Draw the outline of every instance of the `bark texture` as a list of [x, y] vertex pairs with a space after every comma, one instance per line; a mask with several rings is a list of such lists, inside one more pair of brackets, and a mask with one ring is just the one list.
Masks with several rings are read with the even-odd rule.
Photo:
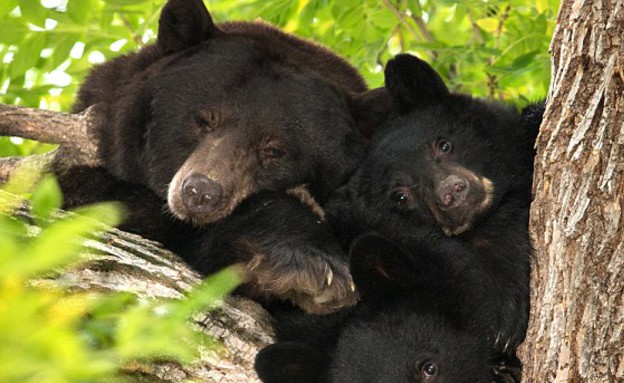
[[537, 151], [534, 186], [535, 199], [531, 211], [531, 229], [536, 250], [532, 281], [531, 319], [527, 339], [522, 350], [526, 382], [624, 382], [624, 218], [622, 210], [624, 197], [624, 0], [562, 0], [557, 29], [550, 48], [553, 56], [552, 78], [546, 113], [536, 145]]
[[50, 153], [25, 157], [12, 157], [0, 158], [0, 183], [4, 183], [10, 176], [12, 172], [24, 163], [30, 163], [42, 167], [47, 167], [61, 173], [73, 166], [79, 165], [98, 166], [100, 162], [97, 156], [98, 145], [95, 135], [91, 133], [101, 122], [105, 116], [98, 105], [94, 105], [80, 114], [67, 114], [38, 109], [19, 107], [0, 104], [0, 136], [13, 136], [35, 140], [41, 142], [60, 145], [57, 149]]

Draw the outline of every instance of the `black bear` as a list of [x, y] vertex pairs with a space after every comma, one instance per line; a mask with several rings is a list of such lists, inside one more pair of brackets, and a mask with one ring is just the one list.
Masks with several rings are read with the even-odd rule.
[[536, 106], [525, 110], [524, 115], [509, 107], [450, 92], [438, 74], [428, 64], [411, 55], [399, 55], [388, 63], [385, 72], [385, 88], [393, 104], [393, 112], [373, 140], [371, 152], [347, 185], [339, 190], [327, 206], [328, 217], [347, 244], [361, 233], [373, 231], [399, 243], [425, 240], [440, 253], [470, 259], [474, 273], [474, 288], [484, 290], [467, 297], [480, 307], [483, 318], [480, 322], [487, 325], [482, 334], [488, 345], [515, 359], [515, 348], [524, 340], [529, 316], [529, 278], [532, 249], [528, 229], [534, 151], [533, 146], [541, 119], [542, 108]]
[[255, 368], [264, 383], [336, 383], [411, 382], [488, 383], [495, 379], [490, 370], [489, 349], [479, 332], [474, 332], [471, 324], [478, 322], [478, 306], [469, 303], [475, 299], [470, 262], [461, 254], [439, 254], [427, 242], [412, 241], [408, 250], [384, 238], [374, 235], [366, 235], [355, 242], [351, 250], [351, 273], [362, 299], [357, 306], [324, 316], [305, 316], [296, 319], [290, 314], [277, 323], [278, 343], [261, 350], [256, 359]]
[[[315, 239], [327, 237], [327, 226], [307, 206], [325, 202], [333, 191], [348, 179], [365, 154], [365, 141], [354, 121], [367, 112], [364, 82], [355, 69], [325, 48], [284, 33], [264, 23], [234, 22], [215, 24], [201, 0], [170, 0], [162, 10], [156, 43], [96, 67], [80, 89], [74, 112], [96, 105], [106, 114], [106, 125], [95, 132], [104, 166], [99, 169], [76, 168], [61, 178], [67, 207], [97, 200], [116, 199], [129, 203], [130, 216], [123, 228], [159, 241], [178, 253], [202, 273], [209, 273], [233, 262], [246, 262], [250, 290], [290, 298], [313, 311], [354, 302], [345, 257], [337, 245]], [[227, 232], [228, 242], [219, 236]]]

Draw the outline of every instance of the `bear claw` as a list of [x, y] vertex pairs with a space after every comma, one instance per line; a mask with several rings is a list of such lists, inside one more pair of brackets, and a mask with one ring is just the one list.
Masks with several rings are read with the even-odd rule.
[[318, 254], [303, 256], [296, 261], [287, 262], [283, 259], [293, 259], [293, 257], [270, 257], [265, 254], [254, 256], [246, 265], [246, 280], [256, 292], [263, 295], [274, 296], [290, 301], [305, 311], [315, 314], [324, 314], [332, 312], [344, 307], [348, 307], [357, 303], [358, 299], [347, 264], [334, 259], [330, 259]]

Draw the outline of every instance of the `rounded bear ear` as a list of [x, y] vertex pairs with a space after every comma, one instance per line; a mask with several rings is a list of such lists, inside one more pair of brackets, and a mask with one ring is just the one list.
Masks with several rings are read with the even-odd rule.
[[389, 93], [396, 107], [397, 107], [401, 113], [411, 109], [442, 102], [449, 98], [450, 94], [448, 89], [439, 75], [430, 65], [416, 57], [408, 54], [399, 54], [387, 63], [385, 71], [385, 86]]
[[355, 241], [350, 250], [350, 268], [353, 280], [357, 289], [362, 297], [362, 301], [384, 301], [398, 292], [405, 290], [414, 285], [417, 274], [416, 266], [410, 254], [404, 250], [397, 244], [385, 238], [375, 234], [366, 234]]
[[169, 0], [162, 10], [159, 21], [159, 25], [157, 41], [157, 45], [161, 51], [165, 54], [175, 53], [197, 44], [209, 38], [216, 28], [213, 21], [202, 0]]
[[538, 134], [543, 118], [545, 111], [546, 104], [546, 100], [542, 100], [542, 101], [535, 103], [529, 105], [523, 108], [521, 112], [523, 123], [523, 125], [527, 132], [530, 140], [534, 142]]
[[327, 367], [327, 362], [321, 353], [306, 345], [293, 342], [281, 342], [269, 346], [263, 349], [257, 354], [254, 367], [261, 380], [265, 383], [290, 383], [294, 382], [307, 383], [317, 383], [321, 382], [322, 373]]
[[350, 109], [357, 128], [366, 138], [371, 138], [378, 129], [386, 120], [392, 109], [392, 101], [386, 89], [382, 87], [370, 90], [362, 93], [351, 95], [349, 102]]

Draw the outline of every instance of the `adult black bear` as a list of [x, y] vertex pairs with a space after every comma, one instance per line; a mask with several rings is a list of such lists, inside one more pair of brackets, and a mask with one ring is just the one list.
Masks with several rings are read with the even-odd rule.
[[[298, 186], [297, 197], [307, 193], [311, 204], [325, 202], [333, 191], [347, 180], [364, 154], [365, 143], [353, 118], [367, 111], [356, 94], [366, 90], [363, 80], [349, 64], [324, 48], [284, 33], [264, 23], [233, 22], [216, 25], [201, 0], [170, 0], [162, 10], [156, 43], [131, 54], [117, 58], [94, 69], [80, 89], [74, 111], [80, 111], [96, 103], [105, 110], [107, 124], [96, 132], [104, 169], [75, 169], [61, 179], [68, 206], [99, 200], [116, 199], [128, 202], [131, 216], [123, 228], [162, 242], [203, 273], [210, 273], [225, 265], [240, 261], [247, 264], [248, 287], [257, 293], [289, 298], [312, 311], [323, 311], [333, 305], [340, 306], [354, 301], [345, 259], [337, 245], [315, 240], [325, 236], [327, 229], [306, 205], [285, 191]], [[228, 242], [219, 237], [224, 233], [229, 234]], [[171, 214], [163, 213], [165, 202]], [[281, 209], [294, 211], [280, 215]]]
[[385, 73], [386, 89], [394, 107], [394, 112], [374, 139], [370, 154], [349, 182], [327, 206], [328, 217], [347, 244], [361, 233], [373, 231], [402, 244], [415, 240], [428, 242], [438, 253], [471, 259], [475, 288], [483, 290], [465, 298], [480, 306], [484, 327], [482, 334], [490, 346], [514, 359], [515, 350], [525, 337], [529, 312], [529, 279], [532, 248], [528, 232], [534, 150], [533, 145], [541, 119], [541, 109], [537, 107], [525, 110], [524, 116], [512, 108], [463, 95], [450, 93], [440, 77], [427, 63], [408, 55], [399, 55], [388, 63]]
[[256, 358], [256, 370], [264, 383], [363, 383], [384, 382], [489, 383], [495, 378], [490, 372], [489, 348], [474, 326], [484, 319], [478, 305], [474, 305], [475, 294], [472, 266], [467, 258], [460, 254], [439, 253], [430, 247], [428, 242], [411, 241], [409, 248], [404, 249], [391, 241], [375, 235], [369, 235], [358, 239], [351, 249], [351, 273], [362, 299], [356, 307], [326, 316], [309, 316], [295, 317], [289, 312], [277, 325], [278, 337], [281, 341], [262, 350]]

